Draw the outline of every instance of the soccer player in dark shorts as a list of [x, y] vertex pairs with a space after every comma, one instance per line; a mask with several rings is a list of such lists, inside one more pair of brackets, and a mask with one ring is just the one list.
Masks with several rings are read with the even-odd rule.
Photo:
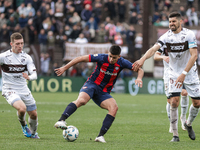
[[[106, 143], [105, 138], [104, 140], [104, 135], [108, 130], [112, 124], [115, 118], [118, 108], [117, 104], [114, 98], [110, 94], [111, 91], [115, 83], [120, 72], [125, 68], [132, 70], [132, 63], [125, 59], [120, 56], [121, 49], [118, 45], [114, 45], [110, 47], [108, 54], [92, 54], [88, 55], [80, 56], [74, 59], [64, 66], [55, 70], [57, 76], [62, 75], [66, 70], [80, 62], [96, 62], [97, 64], [95, 70], [87, 80], [81, 89], [78, 98], [67, 106], [58, 122], [55, 123], [54, 127], [63, 129], [67, 129], [65, 120], [79, 108], [79, 107], [85, 105], [91, 98], [98, 106], [109, 111], [104, 120], [98, 136], [96, 137], [95, 141], [98, 142]], [[140, 67], [137, 71], [138, 75], [137, 79], [135, 80], [135, 84], [142, 88], [142, 79], [144, 72]]]

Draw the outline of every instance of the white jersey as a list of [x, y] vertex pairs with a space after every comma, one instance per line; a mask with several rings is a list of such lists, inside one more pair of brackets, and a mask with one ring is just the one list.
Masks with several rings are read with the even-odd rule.
[[[169, 79], [169, 63], [167, 63], [167, 62], [163, 60], [164, 70], [164, 71], [163, 75], [164, 73], [163, 78], [165, 83], [168, 83]], [[166, 46], [161, 47], [158, 51], [160, 53], [162, 54], [160, 55], [168, 56], [168, 54], [166, 50]]]
[[28, 74], [32, 74], [36, 69], [32, 59], [27, 53], [23, 52], [22, 52], [18, 54], [13, 53], [11, 50], [7, 50], [6, 52], [0, 54], [0, 62], [2, 74], [3, 88], [2, 90], [7, 89], [16, 89], [18, 90], [26, 88], [26, 89], [28, 88], [27, 85], [26, 79], [23, 77], [22, 72], [24, 72]]
[[[190, 51], [189, 53], [189, 48], [193, 48], [197, 47], [196, 40], [196, 38], [194, 34], [191, 30], [184, 28], [178, 34], [174, 34], [171, 30], [169, 30], [158, 39], [158, 43], [160, 46], [161, 47], [165, 44], [167, 48], [166, 49], [168, 53], [169, 57], [169, 77], [175, 79], [179, 77], [177, 76], [180, 76], [185, 68], [191, 56]], [[199, 82], [197, 77], [196, 76], [198, 76], [196, 62], [195, 62], [193, 66], [188, 73], [185, 78], [184, 84], [185, 83], [190, 84], [192, 83]], [[195, 77], [195, 81], [194, 78], [194, 76]]]

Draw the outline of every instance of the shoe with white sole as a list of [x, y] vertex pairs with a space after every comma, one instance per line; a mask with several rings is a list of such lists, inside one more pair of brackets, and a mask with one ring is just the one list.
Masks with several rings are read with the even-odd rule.
[[95, 141], [98, 142], [106, 143], [106, 142], [103, 136], [98, 136], [100, 137], [96, 137]]
[[67, 124], [65, 121], [59, 121], [55, 123], [54, 127], [57, 128], [61, 128], [62, 130], [67, 129], [66, 123]]
[[186, 129], [184, 125], [185, 121], [186, 123], [186, 118], [184, 118], [180, 117], [181, 122], [181, 126], [182, 130], [186, 131]]

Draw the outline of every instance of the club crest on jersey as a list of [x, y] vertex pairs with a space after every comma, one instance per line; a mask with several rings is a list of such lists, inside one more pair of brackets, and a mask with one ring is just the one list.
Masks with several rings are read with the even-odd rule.
[[185, 41], [185, 36], [182, 36], [181, 39], [181, 41]]
[[118, 70], [119, 68], [120, 67], [115, 67], [115, 70]]
[[21, 59], [22, 64], [24, 61], [25, 63], [25, 59]]
[[81, 89], [86, 89], [88, 87], [86, 86], [85, 86]]

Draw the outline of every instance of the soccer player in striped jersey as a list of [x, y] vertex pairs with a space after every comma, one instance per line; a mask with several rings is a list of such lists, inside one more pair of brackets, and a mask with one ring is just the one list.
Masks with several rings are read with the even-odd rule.
[[184, 125], [188, 132], [190, 139], [195, 140], [196, 136], [192, 128], [192, 124], [197, 115], [199, 111], [200, 103], [200, 84], [198, 75], [196, 62], [198, 55], [196, 38], [194, 32], [186, 28], [182, 28], [182, 24], [183, 22], [180, 13], [176, 12], [173, 12], [168, 15], [169, 21], [169, 26], [170, 30], [169, 30], [158, 39], [157, 43], [146, 52], [143, 57], [136, 61], [133, 65], [133, 69], [136, 70], [141, 67], [144, 63], [144, 61], [154, 55], [154, 53], [160, 49], [164, 45], [166, 45], [170, 61], [169, 62], [169, 76], [170, 80], [169, 83], [170, 101], [171, 105], [170, 110], [170, 114], [171, 124], [173, 132], [173, 137], [171, 142], [179, 142], [179, 137], [177, 125], [178, 117], [178, 109], [180, 98], [180, 94], [184, 83], [184, 85], [190, 97], [191, 97], [192, 103], [189, 110], [189, 115]]
[[[67, 128], [65, 120], [79, 108], [79, 107], [84, 105], [91, 99], [100, 107], [104, 109], [108, 110], [108, 114], [106, 116], [104, 120], [98, 136], [96, 137], [95, 141], [105, 143], [104, 135], [108, 130], [112, 124], [115, 118], [118, 108], [117, 104], [114, 98], [110, 94], [111, 90], [115, 83], [120, 72], [125, 68], [132, 69], [132, 63], [125, 59], [120, 56], [121, 49], [118, 45], [113, 45], [109, 50], [109, 54], [102, 54], [86, 55], [78, 57], [74, 59], [64, 66], [55, 70], [56, 74], [59, 76], [63, 74], [67, 70], [74, 65], [80, 62], [96, 62], [97, 64], [95, 69], [91, 76], [87, 80], [81, 89], [78, 98], [67, 106], [58, 122], [55, 123], [54, 127], [63, 129]], [[142, 79], [144, 72], [140, 67], [137, 71], [139, 75], [134, 83], [140, 87], [142, 87]]]
[[[167, 98], [167, 102], [166, 107], [167, 115], [170, 122], [170, 101], [169, 84], [169, 58], [167, 50], [166, 49], [165, 50], [166, 46], [164, 46], [158, 50], [155, 54], [154, 56], [154, 60], [163, 60], [164, 72], [163, 78], [164, 82], [165, 90], [165, 94]], [[186, 115], [189, 103], [189, 99], [188, 94], [184, 86], [184, 84], [182, 89], [181, 96], [181, 114], [180, 118], [181, 122], [181, 126], [182, 130], [186, 131], [184, 124], [186, 120]], [[169, 132], [172, 133], [173, 133], [171, 125], [170, 124]]]
[[[2, 94], [9, 104], [13, 106], [17, 111], [17, 113], [18, 119], [21, 124], [21, 126], [24, 136], [32, 138], [39, 139], [38, 133], [35, 131], [37, 131], [38, 121], [36, 108], [36, 103], [27, 85], [27, 80], [31, 81], [37, 79], [37, 75], [35, 66], [31, 57], [26, 53], [22, 51], [23, 49], [24, 43], [23, 36], [19, 33], [17, 32], [12, 34], [10, 38], [11, 39], [10, 46], [11, 44], [11, 49], [6, 51], [5, 52], [0, 54], [0, 62], [2, 74], [3, 87], [2, 88]], [[29, 116], [28, 121], [30, 126], [30, 130], [25, 119], [26, 112], [27, 112]]]

